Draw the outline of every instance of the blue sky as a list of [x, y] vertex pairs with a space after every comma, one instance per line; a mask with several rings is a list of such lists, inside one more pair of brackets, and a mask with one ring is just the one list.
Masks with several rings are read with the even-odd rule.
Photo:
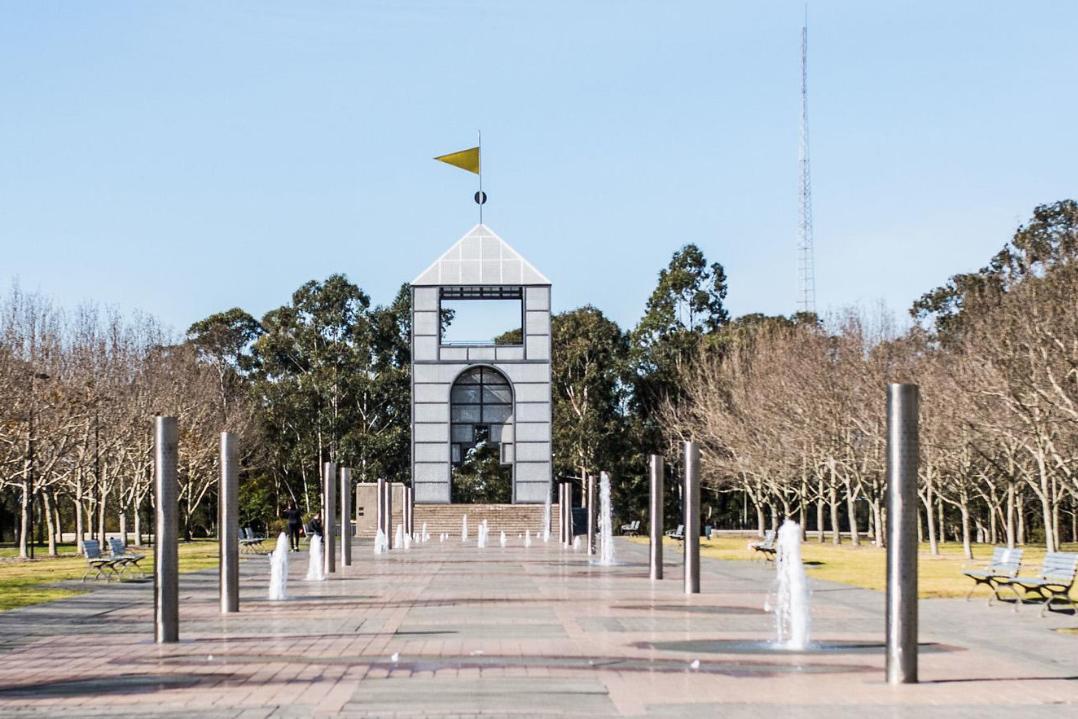
[[[239, 305], [257, 315], [282, 303], [301, 282], [342, 271], [384, 303], [476, 222], [473, 176], [430, 160], [433, 155], [468, 147], [483, 129], [486, 222], [553, 280], [555, 310], [593, 303], [626, 327], [635, 323], [662, 267], [677, 246], [695, 241], [730, 274], [730, 311], [785, 313], [795, 310], [800, 2], [433, 2], [9, 2], [0, 3], [0, 279], [41, 291], [70, 306], [87, 299], [151, 312], [178, 329], [214, 311]], [[810, 3], [810, 92], [818, 299], [820, 310], [881, 300], [897, 311], [952, 274], [982, 265], [1035, 205], [1075, 196], [1078, 42], [1078, 4], [1070, 2], [849, 2]]]

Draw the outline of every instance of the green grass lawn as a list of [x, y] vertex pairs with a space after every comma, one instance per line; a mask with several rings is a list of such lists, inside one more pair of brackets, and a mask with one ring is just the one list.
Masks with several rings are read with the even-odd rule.
[[[855, 548], [847, 542], [838, 546], [828, 543], [820, 544], [811, 539], [803, 544], [803, 559], [810, 577], [881, 591], [886, 587], [886, 551], [865, 543]], [[981, 565], [991, 558], [992, 545], [974, 545], [974, 561], [963, 558], [961, 544], [941, 544], [941, 554], [937, 556], [930, 555], [928, 544], [921, 544], [918, 566], [918, 589], [920, 598], [942, 598], [965, 597], [973, 582], [961, 575], [962, 569]], [[760, 555], [747, 545], [757, 539], [744, 536], [734, 537], [724, 536], [709, 540], [701, 539], [701, 556], [730, 560], [760, 560]], [[1031, 575], [1037, 572], [1045, 555], [1044, 547], [1026, 546], [1023, 556], [1022, 575]], [[664, 545], [680, 553], [680, 543], [667, 538]], [[988, 590], [982, 586], [974, 596], [988, 597]], [[1066, 545], [1062, 551], [1078, 551], [1078, 545]], [[647, 544], [647, 537], [635, 537], [632, 541]]]
[[[56, 582], [81, 579], [87, 567], [85, 559], [75, 553], [75, 545], [68, 544], [58, 546], [59, 557], [47, 557], [43, 548], [36, 547], [36, 557], [33, 561], [13, 559], [17, 552], [14, 548], [0, 548], [0, 611], [51, 601], [80, 593], [84, 590], [53, 586]], [[218, 544], [214, 539], [179, 543], [179, 563], [181, 572], [189, 572], [218, 566]], [[148, 573], [153, 573], [153, 548], [131, 549], [146, 556], [140, 566]]]

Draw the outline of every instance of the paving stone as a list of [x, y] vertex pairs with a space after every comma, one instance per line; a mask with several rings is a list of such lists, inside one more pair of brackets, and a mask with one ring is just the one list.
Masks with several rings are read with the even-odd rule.
[[646, 575], [646, 547], [618, 542], [619, 566], [603, 568], [553, 543], [480, 550], [453, 540], [375, 556], [368, 543], [356, 542], [352, 563], [321, 583], [305, 583], [306, 556], [291, 554], [288, 602], [267, 600], [268, 564], [261, 556], [241, 561], [241, 613], [222, 617], [218, 611], [216, 573], [209, 570], [181, 577], [181, 642], [160, 647], [152, 642], [152, 585], [148, 582], [97, 584], [89, 594], [0, 614], [0, 717], [223, 717], [249, 719], [324, 716], [363, 717], [676, 717], [694, 716], [862, 719], [865, 715], [922, 719], [1065, 716], [1078, 702], [1078, 637], [1055, 630], [1075, 625], [1075, 617], [1056, 613], [1042, 620], [1032, 607], [1016, 614], [1008, 607], [956, 600], [921, 601], [921, 685], [895, 688], [883, 683], [883, 594], [836, 584], [813, 583], [813, 628], [819, 649], [803, 653], [779, 651], [769, 644], [773, 623], [764, 608], [774, 569], [761, 563], [703, 561], [701, 595], [683, 595], [677, 553], [668, 553], [667, 579], [653, 584]]

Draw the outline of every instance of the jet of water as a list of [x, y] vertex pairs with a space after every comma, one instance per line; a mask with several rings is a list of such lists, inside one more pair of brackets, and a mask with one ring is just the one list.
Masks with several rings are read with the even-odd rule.
[[374, 554], [382, 554], [388, 550], [387, 537], [383, 530], [379, 528], [376, 533], [374, 545]]
[[787, 519], [780, 528], [777, 535], [775, 563], [776, 567], [775, 602], [774, 612], [776, 625], [777, 643], [786, 649], [795, 650], [805, 650], [810, 644], [811, 617], [809, 588], [801, 554], [801, 527], [797, 522]]
[[316, 534], [311, 537], [309, 546], [308, 569], [305, 579], [308, 581], [322, 581], [325, 579], [323, 562], [324, 562], [322, 542], [322, 537]]
[[504, 530], [500, 532], [500, 546], [504, 548], [507, 544], [507, 538], [505, 533]]
[[526, 530], [524, 536], [524, 547], [531, 547], [531, 541], [530, 530]]
[[422, 525], [421, 534], [421, 540], [424, 544], [429, 541], [430, 537], [427, 527], [427, 523], [425, 521]]
[[398, 549], [403, 548], [404, 544], [404, 538], [403, 525], [398, 523], [396, 530], [393, 545], [393, 549]]
[[608, 473], [601, 471], [600, 480], [599, 551], [599, 565], [610, 566], [615, 564], [615, 552], [612, 529], [612, 511], [610, 477]]
[[271, 572], [269, 590], [269, 599], [276, 601], [287, 600], [288, 559], [289, 551], [289, 539], [285, 533], [280, 533], [275, 548], [270, 558]]
[[462, 516], [462, 521], [461, 542], [467, 542], [468, 538], [468, 520], [466, 514]]

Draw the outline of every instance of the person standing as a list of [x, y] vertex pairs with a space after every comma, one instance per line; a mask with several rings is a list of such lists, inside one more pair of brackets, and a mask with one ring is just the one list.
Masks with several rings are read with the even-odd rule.
[[302, 525], [302, 515], [296, 506], [294, 501], [290, 501], [287, 507], [282, 514], [283, 518], [287, 520], [288, 532], [292, 551], [299, 551], [300, 547], [300, 533]]

